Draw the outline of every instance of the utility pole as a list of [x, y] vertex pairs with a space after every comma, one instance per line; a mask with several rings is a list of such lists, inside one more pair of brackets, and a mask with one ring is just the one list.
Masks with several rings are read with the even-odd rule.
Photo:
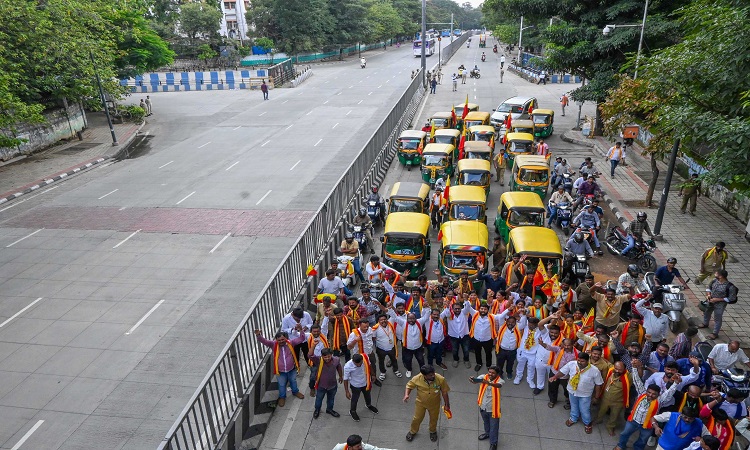
[[454, 37], [454, 15], [455, 14], [451, 13], [451, 22], [450, 26], [451, 26], [450, 30], [451, 36], [451, 44], [453, 43]]
[[519, 67], [523, 66], [521, 58], [521, 45], [522, 41], [523, 23], [523, 18], [524, 20], [523, 14], [520, 19], [520, 29], [519, 33], [518, 52], [517, 63]]
[[426, 38], [426, 0], [422, 0], [422, 13], [421, 36], [421, 62], [422, 82], [425, 89], [427, 88], [426, 69], [426, 54], [425, 50]]
[[108, 124], [110, 129], [112, 140], [112, 146], [119, 146], [115, 132], [109, 111], [106, 101], [104, 92], [99, 74], [94, 60], [93, 54], [91, 51], [89, 52], [92, 65], [94, 70], [102, 104]]
[[680, 143], [680, 139], [679, 138], [675, 140], [671, 153], [664, 185], [661, 196], [654, 229], [655, 239], [661, 236], [661, 228], [665, 212], [668, 196], [673, 175]]

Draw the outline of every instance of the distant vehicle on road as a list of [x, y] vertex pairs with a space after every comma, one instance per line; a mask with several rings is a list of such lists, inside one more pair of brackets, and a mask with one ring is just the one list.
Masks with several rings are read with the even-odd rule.
[[[433, 37], [428, 37], [425, 42], [425, 55], [429, 57], [435, 53], [436, 43], [436, 39]], [[413, 45], [413, 53], [415, 57], [421, 57], [421, 53], [422, 41], [421, 39], [417, 40], [414, 40]]]

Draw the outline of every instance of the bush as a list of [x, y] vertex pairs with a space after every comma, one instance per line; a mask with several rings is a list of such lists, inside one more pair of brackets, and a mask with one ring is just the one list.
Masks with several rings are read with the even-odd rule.
[[139, 124], [143, 122], [146, 114], [145, 110], [139, 106], [131, 105], [126, 105], [121, 108], [121, 114], [124, 119], [131, 122]]

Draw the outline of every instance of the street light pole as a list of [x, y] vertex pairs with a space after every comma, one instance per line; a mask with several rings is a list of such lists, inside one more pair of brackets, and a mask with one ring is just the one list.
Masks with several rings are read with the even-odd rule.
[[679, 138], [675, 140], [671, 153], [664, 185], [661, 196], [654, 228], [654, 235], [659, 236], [662, 234], [660, 233], [663, 220], [672, 178], [673, 175], [680, 143], [680, 139]]
[[422, 0], [422, 13], [421, 36], [421, 62], [422, 82], [425, 89], [427, 88], [426, 69], [426, 54], [425, 50], [426, 40], [426, 0]]
[[641, 30], [638, 48], [635, 65], [634, 80], [637, 79], [639, 63], [644, 37], [644, 33], [645, 29], [647, 15], [649, 0], [645, 0], [645, 4], [643, 18], [641, 26]]
[[521, 19], [519, 35], [518, 50], [517, 64], [522, 67], [521, 60], [521, 53], [522, 33], [524, 28], [523, 27], [523, 20], [524, 18], [522, 14]]
[[112, 140], [112, 146], [119, 146], [115, 132], [109, 111], [107, 106], [105, 97], [104, 92], [98, 71], [94, 59], [92, 51], [89, 52], [92, 65], [94, 70], [102, 104], [108, 124], [110, 129]]

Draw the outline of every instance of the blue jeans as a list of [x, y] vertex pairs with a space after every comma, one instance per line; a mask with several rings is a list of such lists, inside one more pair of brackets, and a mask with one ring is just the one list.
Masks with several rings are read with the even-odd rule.
[[432, 343], [427, 346], [427, 354], [428, 352], [427, 360], [428, 364], [432, 365], [434, 360], [438, 365], [442, 364], [442, 360], [443, 342], [438, 343]]
[[315, 406], [315, 410], [318, 411], [321, 409], [323, 401], [324, 396], [326, 396], [326, 411], [332, 411], [334, 406], [335, 397], [337, 390], [337, 385], [332, 388], [327, 390], [325, 389], [316, 389]]
[[633, 421], [626, 421], [624, 429], [620, 435], [620, 439], [618, 445], [621, 449], [625, 449], [630, 438], [633, 433], [638, 432], [639, 435], [633, 446], [633, 450], [643, 450], [645, 447], [649, 437], [652, 435], [652, 429], [644, 429], [641, 424], [639, 424]]
[[353, 295], [353, 293], [350, 289], [345, 286], [344, 287], [344, 292], [348, 297]]
[[278, 386], [279, 394], [279, 398], [286, 399], [286, 392], [287, 384], [289, 384], [292, 390], [292, 394], [295, 395], [299, 392], [296, 379], [297, 371], [296, 367], [290, 371], [281, 373], [277, 377]]
[[625, 255], [631, 250], [635, 247], [635, 237], [629, 234], [627, 236], [627, 242], [628, 242], [627, 246], [623, 249], [622, 254], [623, 255]]
[[610, 160], [611, 166], [611, 176], [614, 176], [615, 172], [615, 169], [619, 163], [619, 160]]
[[356, 256], [356, 258], [352, 260], [354, 270], [361, 282], [362, 282], [366, 281], [361, 268], [360, 258]]
[[463, 351], [463, 361], [469, 361], [469, 353], [470, 341], [469, 334], [460, 338], [450, 337], [452, 346], [452, 355], [454, 361], [459, 361], [459, 345]]
[[483, 422], [484, 428], [485, 433], [489, 434], [489, 438], [490, 444], [495, 445], [498, 443], [499, 425], [499, 418], [492, 418], [492, 413], [480, 409], [480, 414], [482, 418]]
[[548, 206], [548, 225], [551, 225], [553, 221], [556, 217], [557, 212], [557, 208], [556, 207]]
[[577, 422], [581, 418], [585, 426], [591, 425], [592, 421], [591, 416], [591, 396], [583, 397], [577, 396], [571, 393], [569, 395], [569, 399], [571, 407], [570, 414], [570, 420], [573, 422]]

